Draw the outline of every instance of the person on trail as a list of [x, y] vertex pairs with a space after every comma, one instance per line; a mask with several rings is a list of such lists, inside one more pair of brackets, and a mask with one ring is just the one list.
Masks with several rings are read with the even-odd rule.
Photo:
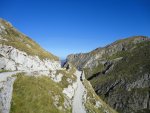
[[80, 78], [80, 81], [83, 81], [83, 77], [82, 79], [83, 74], [83, 70], [82, 70]]
[[83, 81], [82, 76], [81, 74], [80, 79], [80, 81]]

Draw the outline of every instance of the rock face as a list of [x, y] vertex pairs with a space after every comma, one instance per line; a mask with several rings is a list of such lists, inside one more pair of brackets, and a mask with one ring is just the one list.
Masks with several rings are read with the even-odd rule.
[[38, 56], [33, 56], [27, 55], [27, 53], [20, 51], [17, 49], [11, 46], [4, 45], [0, 44], [0, 69], [9, 70], [24, 70], [28, 71], [30, 70], [34, 71], [41, 70], [54, 70], [59, 69], [61, 68], [60, 63], [59, 61], [55, 61], [51, 60], [53, 61], [47, 59], [45, 60], [40, 60]]
[[58, 57], [55, 56], [41, 48], [38, 44], [28, 37], [21, 33], [17, 30], [8, 22], [2, 19], [0, 19], [0, 69], [7, 70], [24, 70], [29, 71], [29, 70], [33, 71], [42, 70], [54, 70], [62, 68], [59, 60]]
[[75, 91], [77, 87], [77, 83], [72, 83], [74, 84], [70, 85], [66, 88], [64, 88], [63, 92], [66, 96], [67, 95], [68, 98], [71, 99], [73, 98]]
[[99, 62], [103, 63], [101, 64], [105, 63], [107, 57], [110, 56], [111, 56], [116, 53], [130, 49], [134, 47], [133, 45], [143, 42], [150, 40], [150, 39], [144, 36], [134, 36], [136, 37], [131, 37], [126, 39], [120, 40], [113, 43], [102, 48], [98, 48], [88, 53], [73, 54], [69, 55], [68, 54], [67, 61], [71, 63], [75, 66], [79, 68], [89, 67], [89, 68], [99, 65]]
[[150, 68], [149, 70], [150, 64], [150, 39], [146, 37], [142, 36], [135, 36], [137, 37], [132, 37], [125, 39], [117, 41], [103, 48], [98, 48], [88, 53], [82, 54], [69, 55], [67, 59], [69, 63], [71, 63], [77, 67], [79, 69], [84, 70], [86, 77], [91, 83], [96, 93], [105, 100], [108, 104], [119, 112], [122, 113], [146, 113], [150, 112]]

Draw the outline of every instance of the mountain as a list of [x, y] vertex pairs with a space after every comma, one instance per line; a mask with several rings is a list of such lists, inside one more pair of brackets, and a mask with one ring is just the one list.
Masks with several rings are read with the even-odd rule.
[[67, 57], [67, 61], [75, 66], [80, 70], [84, 70], [86, 79], [92, 84], [92, 86], [99, 97], [100, 97], [113, 108], [119, 112], [120, 113], [149, 113], [150, 111], [150, 56], [150, 40], [148, 37], [144, 36], [133, 36], [135, 37], [130, 37], [125, 39], [119, 40], [113, 43], [102, 48], [98, 48], [88, 53], [72, 54]]
[[[43, 49], [34, 41], [14, 28], [10, 23], [0, 18], [0, 113], [73, 113], [85, 113], [83, 112], [90, 113], [118, 113], [114, 110], [99, 97], [97, 96], [90, 83], [85, 78], [83, 73], [75, 68], [72, 64], [68, 63], [66, 68], [61, 68], [61, 62], [58, 57], [48, 52]], [[80, 80], [82, 76], [82, 81]]]
[[25, 35], [21, 33], [17, 30], [8, 22], [2, 19], [0, 19], [0, 69], [7, 70], [47, 70], [51, 69], [60, 68], [59, 58], [41, 48], [37, 43], [30, 38]]

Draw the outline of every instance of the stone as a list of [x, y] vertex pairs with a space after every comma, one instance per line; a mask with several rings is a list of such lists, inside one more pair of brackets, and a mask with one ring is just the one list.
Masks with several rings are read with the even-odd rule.
[[15, 70], [24, 70], [28, 71], [33, 70], [31, 71], [46, 70], [56, 70], [61, 68], [61, 65], [59, 61], [53, 61], [45, 59], [46, 60], [40, 60], [38, 56], [32, 56], [28, 55], [24, 52], [20, 51], [17, 49], [11, 46], [8, 46], [0, 44], [0, 54], [4, 57], [0, 57], [0, 69], [10, 70], [14, 71]]

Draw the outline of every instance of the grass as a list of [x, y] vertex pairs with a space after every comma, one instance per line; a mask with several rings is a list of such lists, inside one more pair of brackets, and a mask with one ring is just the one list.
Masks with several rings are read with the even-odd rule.
[[14, 28], [6, 22], [4, 20], [0, 20], [0, 21], [5, 27], [6, 28], [5, 31], [7, 34], [3, 33], [0, 34], [3, 38], [8, 40], [9, 41], [2, 40], [1, 39], [0, 44], [11, 46], [12, 46], [21, 51], [23, 51], [27, 53], [28, 55], [35, 56], [40, 56], [38, 57], [42, 60], [45, 59], [55, 60], [59, 60], [58, 57], [57, 57], [41, 48], [40, 45], [39, 45], [34, 41], [30, 38], [19, 32]]
[[9, 72], [9, 70], [1, 70], [0, 68], [0, 73], [7, 72]]
[[129, 52], [127, 51], [120, 51], [110, 56], [107, 56], [106, 59], [108, 60], [112, 60], [117, 58], [122, 57], [129, 55]]
[[[11, 107], [11, 109], [10, 113], [71, 113], [71, 108], [65, 109], [64, 106], [64, 95], [62, 94], [63, 88], [58, 84], [53, 81], [48, 77], [44, 76], [37, 77], [33, 76], [26, 76], [23, 74], [18, 74], [15, 82], [13, 88], [14, 86], [13, 93]], [[58, 95], [59, 99], [56, 107], [55, 103], [54, 105], [55, 100], [54, 101], [56, 95], [57, 97]], [[61, 109], [58, 108], [62, 107], [61, 108]]]
[[132, 37], [127, 38], [119, 40], [118, 40], [113, 43], [117, 44], [122, 43], [127, 43], [129, 44], [134, 43], [132, 42], [136, 39], [145, 38], [149, 38], [145, 36], [134, 36]]
[[[107, 102], [108, 102], [108, 98], [110, 99], [112, 95], [111, 94], [117, 95], [121, 94], [121, 95], [126, 97], [125, 99], [132, 99], [134, 100], [133, 94], [136, 94], [143, 95], [143, 97], [141, 96], [142, 99], [149, 91], [149, 88], [147, 91], [147, 88], [139, 88], [131, 89], [131, 91], [127, 91], [125, 86], [127, 85], [125, 84], [131, 84], [138, 80], [142, 78], [144, 74], [150, 73], [150, 68], [149, 70], [150, 64], [150, 49], [149, 51], [150, 46], [150, 42], [149, 41], [147, 42], [143, 42], [135, 45], [134, 49], [128, 51], [126, 52], [113, 54], [115, 55], [109, 59], [113, 60], [113, 58], [119, 57], [123, 57], [123, 59], [119, 61], [115, 64], [114, 65], [113, 69], [108, 73], [104, 74], [106, 75], [101, 74], [101, 75], [96, 77], [91, 80], [90, 81], [94, 89], [97, 90], [99, 89], [101, 91], [97, 93], [101, 98]], [[111, 90], [109, 95], [105, 95], [107, 91], [107, 88], [110, 87], [118, 81], [121, 80], [122, 82], [117, 86]], [[122, 101], [127, 102], [127, 101], [122, 98]], [[138, 103], [140, 99], [138, 99], [137, 101]], [[119, 112], [119, 108], [118, 110], [117, 108], [118, 112]], [[124, 112], [122, 111], [120, 111], [120, 112]]]
[[[140, 36], [135, 36], [135, 37], [124, 39], [114, 42], [112, 45], [117, 44], [123, 43], [123, 45], [127, 48], [128, 48], [127, 50], [125, 49], [121, 51], [122, 50], [114, 52], [113, 54], [110, 52], [111, 53], [106, 53], [102, 54], [102, 59], [106, 61], [111, 61], [115, 59], [121, 57], [119, 58], [124, 57], [131, 56], [132, 52], [132, 50], [134, 47], [141, 46], [141, 45], [146, 43], [146, 41], [141, 42], [136, 44], [133, 42], [135, 39], [145, 38], [145, 39], [148, 37]], [[97, 66], [92, 67], [88, 68], [85, 67], [84, 69], [86, 77], [87, 78], [89, 78], [93, 75], [99, 72], [102, 72], [103, 68], [104, 70], [104, 65], [99, 63], [99, 65]], [[95, 50], [89, 53], [90, 54], [93, 56], [93, 55], [98, 54], [101, 49], [98, 49]], [[111, 51], [112, 48], [111, 46], [110, 46], [103, 48], [101, 48], [106, 50], [104, 51]]]
[[[85, 107], [88, 112], [89, 113], [104, 113], [105, 111], [106, 110], [111, 113], [118, 113], [114, 110], [108, 105], [103, 101], [100, 99], [100, 96], [99, 98], [95, 92], [92, 87], [87, 80], [83, 80], [85, 81], [83, 82], [85, 87], [87, 90], [87, 97], [85, 105]], [[98, 101], [101, 103], [101, 107], [97, 108], [95, 105], [97, 100]]]
[[69, 83], [70, 84], [67, 80], [68, 79], [72, 80], [72, 82], [75, 82], [76, 80], [76, 76], [74, 75], [75, 71], [75, 68], [71, 68], [71, 69], [67, 71], [65, 70], [57, 70], [56, 75], [60, 74], [59, 73], [65, 76], [62, 77], [62, 81], [57, 84], [61, 85], [59, 86], [64, 88], [68, 87]]
[[92, 69], [88, 68], [85, 68], [83, 69], [85, 73], [86, 76], [85, 76], [87, 79], [91, 77], [92, 75], [97, 74], [97, 73], [102, 71], [104, 69], [104, 65], [102, 64], [98, 64], [100, 65], [90, 68]]
[[113, 70], [112, 70], [106, 75], [99, 78], [95, 78], [95, 80], [92, 80], [92, 85], [100, 84], [104, 84], [102, 83], [115, 80], [122, 78], [124, 78], [128, 79], [128, 81], [136, 79], [139, 76], [147, 72], [148, 73], [150, 73], [149, 67], [150, 65], [150, 52], [149, 50], [150, 46], [150, 42], [142, 42], [144, 43], [137, 44], [135, 48], [131, 51], [124, 52], [120, 53], [120, 52], [113, 55], [110, 59], [118, 57], [123, 57], [123, 59], [119, 61], [119, 62], [114, 65]]

